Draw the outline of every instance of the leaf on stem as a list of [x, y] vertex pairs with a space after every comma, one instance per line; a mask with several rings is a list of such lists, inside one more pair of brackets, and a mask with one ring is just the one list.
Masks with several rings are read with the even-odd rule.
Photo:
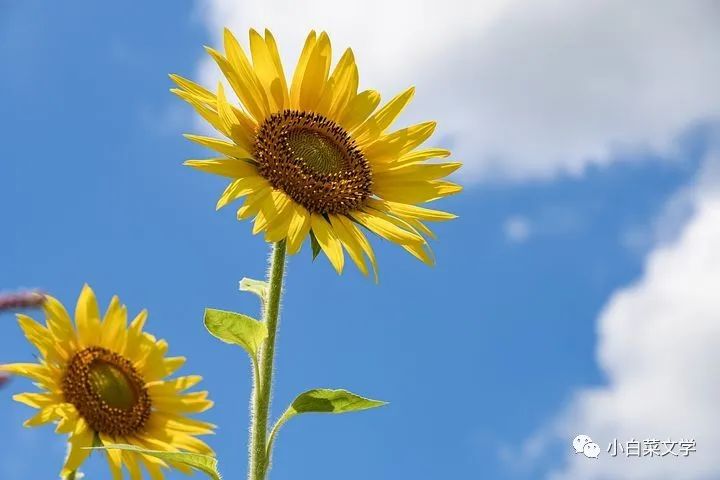
[[265, 324], [246, 315], [233, 312], [207, 308], [205, 311], [204, 322], [207, 329], [211, 334], [226, 343], [238, 345], [245, 349], [252, 358], [256, 360], [258, 350], [264, 341], [268, 334]]
[[216, 458], [209, 456], [200, 454], [184, 452], [172, 452], [148, 450], [129, 445], [119, 444], [112, 444], [101, 447], [94, 447], [93, 449], [107, 450], [114, 449], [134, 452], [153, 457], [166, 461], [182, 464], [204, 473], [213, 480], [222, 480], [222, 477], [217, 468], [218, 463]]
[[385, 406], [387, 402], [366, 398], [343, 389], [313, 389], [300, 394], [291, 404], [279, 419], [273, 427], [268, 441], [267, 452], [268, 457], [270, 456], [274, 440], [279, 429], [290, 419], [300, 414], [307, 413], [326, 413], [337, 414], [370, 409]]

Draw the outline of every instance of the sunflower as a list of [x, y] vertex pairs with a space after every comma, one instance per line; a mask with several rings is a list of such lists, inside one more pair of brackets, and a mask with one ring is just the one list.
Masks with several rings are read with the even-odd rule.
[[267, 29], [264, 36], [250, 30], [250, 59], [230, 30], [224, 32], [224, 54], [207, 47], [240, 103], [230, 102], [220, 82], [216, 94], [179, 75], [170, 75], [180, 88], [171, 90], [193, 106], [198, 113], [226, 138], [221, 139], [197, 135], [185, 135], [189, 139], [219, 153], [217, 158], [186, 161], [185, 165], [232, 179], [217, 203], [218, 209], [242, 198], [244, 202], [237, 212], [238, 220], [254, 217], [253, 234], [263, 232], [267, 242], [286, 241], [288, 254], [296, 254], [308, 236], [322, 249], [339, 274], [344, 268], [344, 250], [363, 273], [368, 274], [366, 258], [377, 273], [375, 256], [362, 228], [401, 246], [423, 262], [433, 264], [433, 258], [425, 236], [433, 237], [433, 233], [423, 222], [454, 219], [453, 214], [416, 205], [460, 192], [461, 186], [443, 179], [460, 167], [460, 163], [427, 162], [449, 156], [449, 150], [437, 148], [417, 148], [434, 133], [436, 122], [427, 122], [388, 132], [391, 125], [413, 96], [414, 88], [407, 89], [379, 108], [380, 94], [373, 90], [358, 91], [358, 73], [352, 50], [347, 49], [331, 72], [331, 44], [327, 34], [311, 32], [306, 40], [292, 79], [288, 84], [281, 62], [276, 41]]
[[[42, 325], [26, 315], [18, 315], [19, 323], [27, 339], [40, 351], [39, 363], [24, 363], [0, 365], [0, 371], [28, 377], [44, 391], [15, 395], [15, 400], [40, 411], [24, 423], [26, 427], [34, 427], [53, 422], [57, 424], [56, 433], [69, 434], [69, 452], [60, 477], [65, 478], [78, 469], [91, 452], [90, 447], [114, 444], [128, 444], [149, 450], [178, 451], [212, 454], [212, 450], [195, 436], [212, 433], [215, 426], [186, 416], [207, 410], [213, 403], [207, 399], [207, 392], [184, 393], [202, 379], [198, 375], [165, 379], [182, 366], [184, 357], [165, 357], [168, 344], [143, 331], [147, 316], [145, 309], [127, 326], [127, 309], [114, 295], [105, 314], [101, 317], [93, 290], [85, 284], [79, 297], [75, 313], [75, 326], [63, 305], [54, 298], [47, 296], [43, 306], [47, 324]], [[163, 469], [170, 465], [161, 460], [129, 451], [107, 450], [107, 456], [113, 480], [123, 479], [122, 466], [126, 467], [132, 480], [142, 478], [140, 467], [144, 466], [151, 479], [164, 479]], [[170, 466], [191, 473], [187, 467], [173, 462]]]

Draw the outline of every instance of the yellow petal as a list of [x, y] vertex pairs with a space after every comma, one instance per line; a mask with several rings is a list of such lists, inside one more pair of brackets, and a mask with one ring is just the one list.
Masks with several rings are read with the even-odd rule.
[[403, 248], [417, 258], [427, 265], [432, 266], [435, 264], [434, 258], [432, 254], [432, 250], [430, 249], [429, 245], [425, 243], [426, 244], [416, 244], [402, 245]]
[[235, 179], [230, 183], [221, 196], [216, 205], [216, 210], [218, 210], [241, 197], [256, 191], [264, 187], [268, 186], [268, 182], [262, 177], [258, 175]]
[[113, 296], [104, 318], [101, 328], [101, 344], [110, 350], [116, 352], [122, 351], [127, 339], [127, 310], [125, 306], [120, 304], [118, 296]]
[[320, 215], [313, 213], [311, 215], [311, 228], [318, 242], [338, 274], [342, 273], [344, 262], [344, 256], [340, 241], [328, 222]]
[[[224, 46], [227, 59], [233, 70], [238, 76], [244, 88], [250, 96], [247, 100], [258, 106], [256, 108], [260, 110], [262, 116], [254, 116], [259, 123], [270, 114], [269, 103], [267, 96], [257, 75], [243, 49], [235, 37], [227, 27], [224, 31]], [[246, 99], [241, 98], [244, 104]]]
[[183, 164], [207, 173], [233, 178], [241, 178], [258, 175], [257, 168], [251, 163], [243, 159], [227, 158], [214, 158], [202, 160], [186, 160]]
[[72, 343], [75, 341], [75, 330], [70, 317], [64, 306], [56, 299], [50, 296], [45, 296], [45, 300], [43, 306], [47, 319], [47, 325], [54, 338], [61, 342]]
[[40, 409], [60, 403], [64, 403], [55, 394], [49, 393], [23, 393], [21, 394], [17, 394], [13, 396], [13, 400], [31, 407]]
[[373, 171], [374, 179], [380, 182], [400, 182], [423, 181], [430, 181], [446, 177], [456, 171], [463, 164], [456, 162], [450, 163], [417, 163], [381, 171]]
[[351, 131], [367, 119], [377, 107], [381, 99], [380, 95], [377, 91], [371, 90], [367, 90], [360, 93], [349, 101], [347, 106], [340, 116], [339, 122], [347, 131]]
[[272, 188], [268, 183], [268, 185], [248, 194], [245, 198], [243, 206], [238, 209], [237, 214], [238, 220], [244, 220], [257, 214], [264, 198], [272, 192]]
[[24, 422], [23, 426], [28, 427], [35, 427], [43, 425], [60, 419], [61, 418], [58, 413], [57, 405], [54, 404], [49, 406], [41, 408], [39, 412], [31, 418]]
[[[254, 30], [250, 30], [250, 45], [254, 68], [270, 103], [270, 109], [271, 113], [283, 110], [289, 103], [287, 88], [284, 73], [280, 64], [280, 59], [276, 50], [272, 51], [270, 47], [263, 37]], [[269, 44], [274, 45], [274, 38]]]
[[127, 332], [127, 341], [123, 350], [121, 353], [127, 358], [134, 359], [138, 358], [138, 353], [140, 349], [143, 336], [142, 330], [147, 319], [148, 314], [147, 310], [142, 310], [131, 322]]
[[72, 472], [79, 469], [80, 466], [89, 455], [91, 451], [88, 447], [92, 447], [94, 434], [83, 419], [79, 418], [76, 424], [73, 432], [68, 441], [69, 445], [69, 452], [61, 473], [61, 477], [64, 478]]
[[62, 344], [56, 343], [49, 330], [35, 321], [29, 316], [22, 314], [17, 314], [18, 323], [28, 341], [36, 347], [43, 357], [52, 362], [66, 360], [68, 356]]
[[[124, 463], [130, 475], [130, 480], [142, 480], [142, 475], [140, 467], [138, 461], [140, 457], [137, 453], [127, 451], [123, 451], [122, 454], [123, 463]], [[124, 443], [128, 443], [126, 440]]]
[[294, 73], [290, 91], [290, 96], [291, 108], [300, 109], [300, 95], [301, 87], [308, 61], [316, 43], [316, 33], [312, 30], [307, 37], [296, 67]]
[[395, 97], [359, 126], [351, 132], [356, 141], [360, 145], [366, 145], [373, 141], [385, 131], [393, 122], [413, 97], [415, 88], [411, 87]]
[[340, 220], [338, 215], [331, 215], [329, 217], [331, 224], [340, 241], [348, 252], [351, 258], [364, 275], [368, 275], [368, 270], [363, 255], [363, 250], [353, 234], [346, 229], [344, 225]]
[[198, 99], [198, 98], [187, 92], [179, 89], [171, 89], [171, 92], [175, 94], [182, 99], [191, 105], [199, 115], [219, 132], [229, 138], [232, 136], [231, 132], [226, 129], [226, 125], [220, 119], [219, 115], [215, 109], [216, 101], [215, 97], [213, 97], [212, 108]]
[[284, 97], [283, 108], [290, 108], [289, 92], [287, 82], [277, 44], [271, 32], [267, 29], [265, 29], [265, 41], [270, 55], [275, 65], [276, 70], [278, 74], [282, 89], [284, 93]]
[[79, 339], [84, 347], [98, 345], [100, 338], [100, 315], [95, 294], [89, 286], [85, 284], [78, 299], [75, 314]]
[[177, 414], [186, 413], [200, 413], [205, 411], [213, 406], [213, 402], [207, 399], [207, 392], [195, 392], [183, 395], [157, 396], [153, 397], [153, 405], [160, 410]]
[[276, 219], [284, 210], [286, 205], [292, 200], [282, 191], [273, 189], [271, 190], [269, 195], [264, 196], [260, 202], [260, 208], [256, 216], [252, 234], [256, 234], [267, 229], [270, 223]]
[[195, 96], [203, 102], [212, 104], [215, 103], [215, 95], [211, 92], [200, 85], [192, 81], [175, 74], [170, 74], [170, 78], [182, 89]]
[[304, 74], [301, 82], [299, 102], [300, 109], [306, 111], [314, 111], [317, 105], [326, 83], [331, 61], [331, 45], [328, 35], [322, 31], [308, 59]]
[[392, 221], [388, 220], [387, 216], [380, 212], [374, 211], [370, 213], [360, 211], [356, 211], [351, 214], [357, 221], [370, 230], [380, 236], [390, 241], [403, 245], [403, 244], [424, 243], [424, 239], [420, 236], [397, 226]]
[[308, 235], [311, 227], [310, 215], [308, 211], [302, 206], [293, 202], [294, 213], [288, 229], [288, 233], [287, 248], [290, 255], [296, 254], [300, 249], [305, 239]]
[[374, 272], [374, 277], [376, 284], [379, 280], [376, 258], [373, 250], [369, 242], [363, 233], [358, 228], [355, 223], [351, 221], [348, 217], [341, 215], [337, 217], [343, 225], [348, 233], [352, 235], [360, 246], [370, 261], [372, 267]]
[[226, 142], [219, 139], [198, 135], [184, 134], [185, 138], [198, 144], [214, 150], [227, 156], [240, 159], [245, 158], [252, 158], [252, 155], [248, 151], [233, 143]]
[[358, 73], [353, 54], [352, 49], [347, 49], [338, 62], [323, 91], [315, 111], [324, 115], [331, 119], [337, 118], [338, 114], [343, 111], [349, 100], [355, 96], [357, 92]]
[[162, 427], [164, 430], [195, 435], [206, 435], [213, 434], [217, 427], [210, 423], [175, 414], [163, 412], [155, 412], [153, 416], [155, 421], [163, 424]]
[[381, 137], [362, 151], [372, 163], [387, 163], [396, 160], [406, 153], [414, 149], [430, 137], [434, 131], [436, 126], [436, 122], [426, 122], [402, 129], [396, 131]]
[[454, 214], [438, 210], [430, 209], [414, 205], [375, 199], [369, 199], [367, 204], [380, 210], [392, 212], [392, 214], [406, 218], [414, 218], [422, 220], [435, 221], [445, 221], [457, 218]]
[[148, 392], [152, 395], [172, 395], [183, 391], [193, 387], [201, 381], [203, 377], [196, 375], [186, 376], [170, 380], [153, 382], [146, 385]]
[[460, 192], [462, 187], [451, 182], [443, 181], [416, 181], [398, 182], [391, 180], [375, 179], [373, 189], [376, 194], [384, 199], [401, 203], [413, 204], [418, 203], [423, 203], [431, 201]]
[[57, 385], [57, 378], [53, 375], [53, 371], [48, 366], [43, 364], [23, 363], [16, 363], [14, 364], [6, 364], [0, 365], [0, 371], [9, 374], [21, 376], [31, 379], [42, 384], [49, 389], [54, 389]]
[[[107, 449], [105, 452], [108, 462], [113, 480], [122, 480], [122, 451], [115, 449]], [[117, 443], [112, 437], [101, 433], [99, 436], [102, 443], [105, 446]]]

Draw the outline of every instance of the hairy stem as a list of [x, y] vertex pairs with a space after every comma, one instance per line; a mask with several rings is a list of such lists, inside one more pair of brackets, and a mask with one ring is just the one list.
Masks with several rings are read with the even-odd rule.
[[286, 255], [286, 244], [284, 240], [274, 244], [268, 275], [269, 290], [267, 302], [264, 309], [264, 318], [268, 331], [268, 336], [260, 352], [254, 382], [252, 405], [252, 414], [250, 438], [250, 451], [249, 480], [265, 480], [270, 464], [270, 460], [266, 454], [272, 383], [275, 346], [279, 320], [280, 304]]

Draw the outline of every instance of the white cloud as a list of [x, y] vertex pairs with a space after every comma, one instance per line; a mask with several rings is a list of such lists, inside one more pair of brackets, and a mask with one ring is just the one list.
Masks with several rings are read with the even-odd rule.
[[[363, 86], [381, 89], [386, 98], [410, 83], [419, 86], [415, 103], [405, 118], [409, 120], [440, 119], [438, 141], [449, 141], [466, 166], [465, 177], [541, 178], [563, 173], [578, 174], [590, 164], [606, 164], [626, 154], [651, 151], [671, 157], [675, 137], [693, 124], [720, 114], [720, 56], [715, 52], [720, 40], [720, 4], [713, 0], [656, 0], [579, 2], [568, 0], [535, 1], [503, 0], [476, 2], [465, 0], [368, 0], [356, 5], [329, 0], [241, 2], [234, 0], [201, 0], [200, 9], [218, 43], [223, 25], [241, 33], [250, 27], [271, 27], [279, 39], [287, 66], [292, 66], [308, 28], [329, 30], [337, 52], [351, 45], [359, 61]], [[214, 81], [217, 74], [204, 63], [205, 80]]]
[[509, 242], [516, 243], [524, 243], [530, 236], [532, 232], [531, 224], [527, 218], [522, 216], [512, 216], [505, 220], [503, 227], [503, 231], [506, 238]]
[[[717, 290], [720, 280], [720, 155], [708, 158], [691, 195], [694, 212], [676, 239], [655, 249], [647, 257], [644, 275], [634, 284], [622, 289], [613, 295], [601, 314], [598, 323], [598, 361], [607, 378], [607, 386], [580, 390], [569, 406], [546, 431], [528, 440], [526, 452], [537, 459], [538, 444], [543, 449], [553, 437], [568, 444], [568, 463], [548, 477], [554, 480], [631, 480], [705, 480], [720, 478], [720, 458], [716, 453], [720, 440], [720, 381], [720, 297]], [[698, 451], [689, 457], [641, 458], [612, 457], [604, 451], [599, 460], [592, 462], [580, 455], [571, 455], [569, 442], [577, 433], [586, 433], [606, 449], [614, 437], [621, 441], [653, 439], [695, 439]]]

